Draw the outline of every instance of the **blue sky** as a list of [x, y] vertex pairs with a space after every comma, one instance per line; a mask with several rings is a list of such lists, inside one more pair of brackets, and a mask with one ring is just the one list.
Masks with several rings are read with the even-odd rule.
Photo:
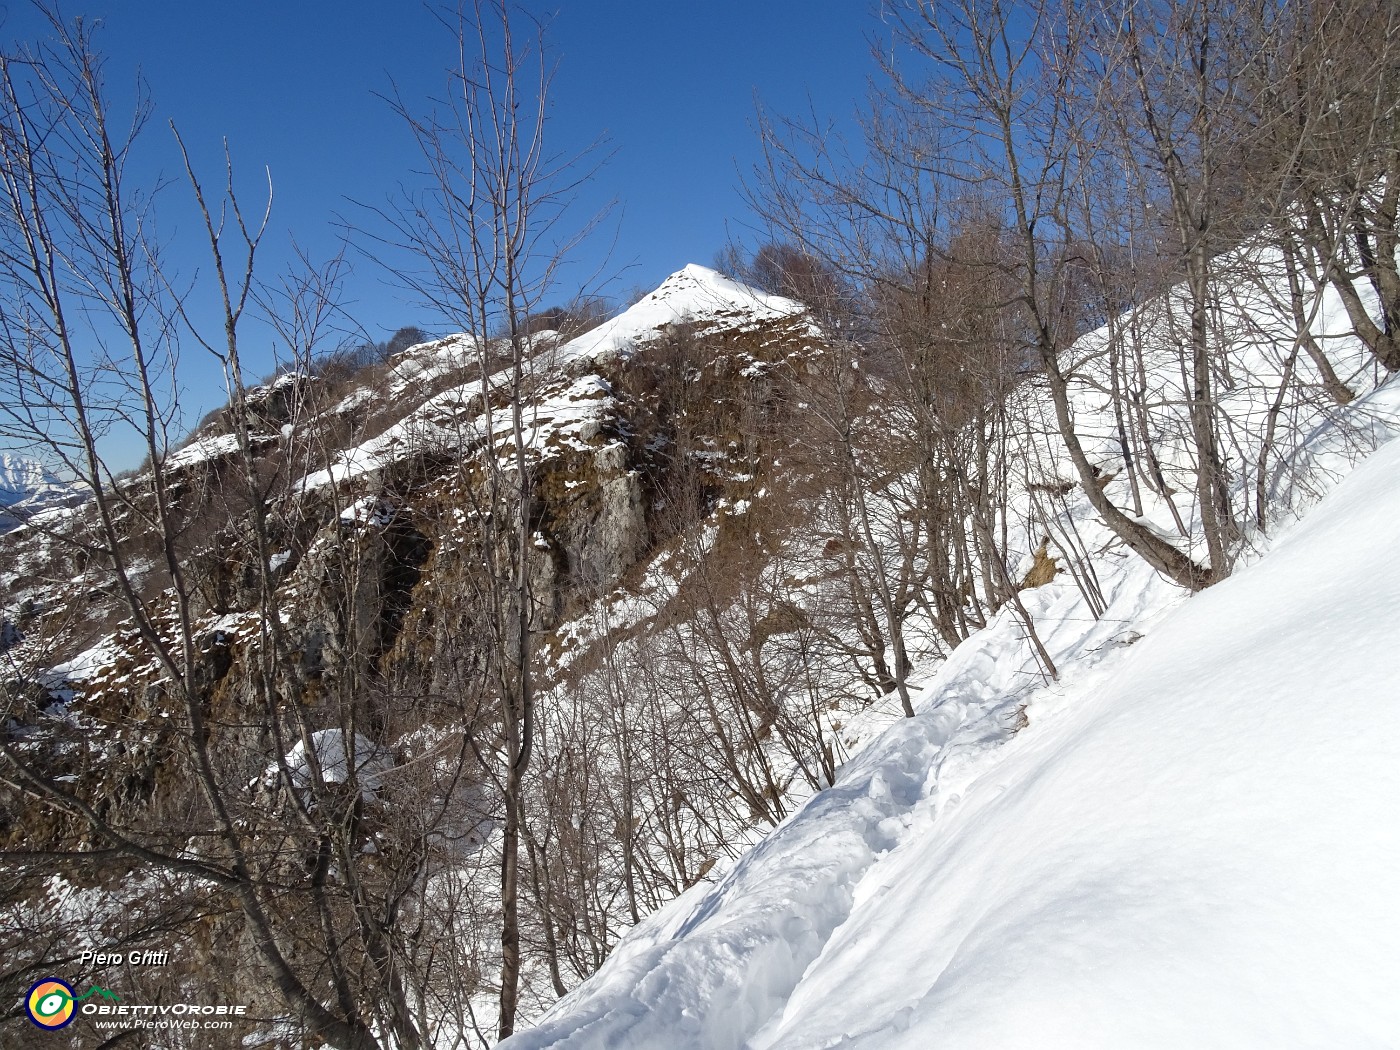
[[[802, 112], [810, 100], [823, 115], [848, 116], [866, 93], [870, 37], [883, 27], [865, 0], [719, 0], [700, 5], [608, 0], [554, 0], [549, 40], [558, 61], [550, 134], [554, 147], [570, 152], [605, 134], [615, 154], [582, 196], [580, 217], [609, 200], [618, 202], [611, 226], [582, 253], [575, 280], [583, 280], [610, 249], [604, 293], [622, 299], [632, 287], [651, 287], [687, 262], [709, 263], [731, 234], [744, 237], [749, 220], [736, 184], [757, 157], [754, 117], [755, 97], [777, 112]], [[382, 204], [410, 174], [413, 146], [406, 130], [376, 93], [387, 93], [392, 82], [411, 103], [442, 89], [453, 42], [431, 12], [418, 2], [271, 0], [64, 0], [63, 13], [102, 19], [98, 43], [108, 57], [109, 82], [124, 86], [138, 66], [149, 84], [158, 116], [147, 133], [147, 164], [172, 177], [179, 169], [165, 121], [174, 118], [209, 180], [217, 182], [221, 137], [227, 136], [247, 194], [255, 193], [265, 165], [271, 172], [277, 195], [265, 264], [279, 270], [292, 236], [318, 256], [334, 250], [336, 215], [358, 218], [351, 200]], [[368, 261], [359, 259], [347, 288], [353, 314], [371, 336], [382, 339], [403, 324], [436, 325]], [[162, 234], [176, 243], [172, 258], [189, 273], [197, 263], [177, 246], [198, 232], [182, 186], [172, 186], [162, 214]], [[10, 1], [0, 31], [9, 42], [34, 37], [42, 23], [26, 3]], [[199, 410], [221, 401], [203, 376], [185, 376]], [[262, 336], [263, 359], [270, 362], [270, 337]]]

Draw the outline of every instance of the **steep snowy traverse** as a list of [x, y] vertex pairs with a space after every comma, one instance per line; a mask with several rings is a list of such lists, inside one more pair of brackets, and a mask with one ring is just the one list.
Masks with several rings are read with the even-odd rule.
[[[714, 886], [697, 887], [633, 931], [598, 974], [557, 1006], [538, 1028], [503, 1043], [511, 1050], [674, 1047], [678, 1050], [1074, 1047], [1381, 1047], [1400, 1041], [1400, 908], [1393, 881], [1400, 864], [1400, 715], [1387, 658], [1400, 618], [1400, 567], [1392, 548], [1400, 507], [1400, 441], [1373, 454], [1249, 569], [1189, 601], [1126, 557], [1108, 584], [1109, 609], [1095, 621], [1067, 581], [1024, 592], [1062, 676], [1053, 684], [1040, 674], [1009, 611], [955, 652], [920, 697], [917, 719], [895, 724], [845, 768], [837, 786], [816, 796]], [[1322, 432], [1306, 460], [1315, 474], [1342, 470]], [[1356, 411], [1393, 418], [1400, 394], [1386, 387]]]

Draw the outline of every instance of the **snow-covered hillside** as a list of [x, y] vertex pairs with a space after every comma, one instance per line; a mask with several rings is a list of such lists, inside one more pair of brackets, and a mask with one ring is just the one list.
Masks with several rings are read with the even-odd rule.
[[[1400, 569], [1392, 550], [1400, 507], [1400, 441], [1382, 447], [1246, 570], [1190, 601], [1126, 557], [1104, 582], [1109, 608], [1095, 620], [1065, 579], [1025, 593], [1062, 675], [1054, 684], [1039, 676], [1010, 610], [954, 652], [919, 697], [917, 718], [895, 723], [846, 766], [836, 786], [814, 797], [716, 884], [698, 886], [636, 928], [593, 979], [560, 1003], [539, 1028], [504, 1043], [510, 1050], [814, 1048], [1041, 1047], [1380, 1047], [1400, 1042], [1400, 908], [1393, 881], [1400, 864], [1400, 721], [1387, 656], [1400, 615]], [[1323, 427], [1297, 461], [1315, 487], [1345, 471]], [[1374, 432], [1383, 419], [1393, 434], [1400, 393], [1392, 384], [1347, 410]]]
[[[510, 1048], [643, 1048], [1387, 1045], [1400, 1030], [1385, 994], [1400, 944], [1384, 873], [1394, 869], [1397, 736], [1377, 655], [1400, 613], [1400, 570], [1386, 563], [1400, 443], [1390, 445], [1299, 525], [1293, 520], [1400, 427], [1400, 386], [1382, 387], [1333, 298], [1322, 299], [1312, 328], [1359, 399], [1342, 408], [1323, 399], [1275, 298], [1268, 257], [1250, 260], [1255, 282], [1222, 288], [1219, 363], [1231, 382], [1217, 400], [1251, 569], [1194, 599], [1158, 576], [1099, 520], [1065, 456], [1043, 381], [1032, 375], [1006, 397], [1000, 547], [1007, 582], [950, 641], [923, 606], [906, 617], [916, 718], [867, 667], [883, 644], [849, 592], [930, 541], [904, 492], [910, 466], [882, 438], [909, 430], [908, 407], [878, 371], [850, 367], [798, 306], [689, 265], [622, 314], [572, 340], [534, 333], [522, 433], [538, 504], [529, 564], [541, 605], [537, 748], [525, 810], [541, 848], [532, 854], [520, 1020], [540, 1026], [506, 1042]], [[476, 627], [463, 583], [480, 563], [475, 462], [506, 438], [498, 384], [467, 335], [421, 344], [347, 377], [291, 375], [250, 393], [252, 458], [279, 478], [264, 569], [288, 639], [290, 696], [315, 666], [320, 696], [352, 668], [388, 684], [384, 731], [350, 736], [323, 708], [277, 752], [253, 735], [220, 740], [250, 770], [227, 787], [241, 813], [273, 836], [294, 825], [277, 806], [307, 790], [305, 758], [329, 741], [328, 785], [345, 779], [344, 741], [372, 756], [363, 801], [387, 818], [357, 860], [377, 877], [419, 846], [395, 846], [403, 812], [404, 771], [436, 763], [460, 728], [437, 704], [474, 680], [449, 673]], [[161, 768], [144, 726], [171, 717], [159, 667], [127, 624], [45, 634], [26, 623], [8, 657], [42, 684], [10, 726], [32, 748], [57, 726], [92, 750], [62, 750], [51, 773], [96, 799], [115, 796], [135, 761]], [[1093, 332], [1072, 350], [1073, 417], [1107, 497], [1185, 549], [1201, 534], [1171, 295], [1134, 312], [1138, 423], [1163, 483], [1133, 487], [1111, 366], [1127, 345]], [[439, 938], [414, 961], [470, 1010], [433, 1016], [424, 1045], [489, 1045], [496, 1002], [499, 827], [490, 790], [466, 781], [454, 794], [445, 846], [418, 865]], [[164, 465], [194, 497], [187, 536], [220, 538], [191, 550], [190, 576], [211, 582], [192, 602], [213, 716], [231, 726], [267, 703], [243, 669], [257, 646], [262, 559], [205, 493], [227, 490], [240, 444], [218, 419]], [[872, 533], [860, 542], [838, 519], [850, 508], [823, 488], [828, 379], [858, 373], [859, 412], [893, 467], [863, 474]], [[104, 563], [63, 561], [60, 537], [31, 527], [10, 536], [11, 617], [41, 615], [103, 582]], [[159, 564], [137, 549], [129, 575], [154, 595], [166, 586]], [[366, 583], [342, 591], [347, 562]], [[474, 768], [463, 750], [442, 769]]]

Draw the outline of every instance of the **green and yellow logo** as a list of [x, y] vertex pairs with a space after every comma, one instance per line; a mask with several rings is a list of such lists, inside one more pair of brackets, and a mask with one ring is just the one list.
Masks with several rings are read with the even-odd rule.
[[96, 994], [107, 1000], [119, 1001], [119, 997], [109, 990], [97, 987], [91, 988], [81, 996], [76, 996], [71, 985], [57, 978], [45, 978], [35, 983], [30, 989], [25, 1002], [26, 1011], [31, 1021], [39, 1027], [50, 1030], [60, 1029], [71, 1023], [76, 1013], [75, 1004]]
[[63, 1028], [73, 1021], [75, 1013], [75, 997], [73, 989], [67, 982], [53, 978], [46, 978], [35, 983], [30, 989], [26, 999], [26, 1011], [31, 1021], [39, 1027], [52, 1030]]

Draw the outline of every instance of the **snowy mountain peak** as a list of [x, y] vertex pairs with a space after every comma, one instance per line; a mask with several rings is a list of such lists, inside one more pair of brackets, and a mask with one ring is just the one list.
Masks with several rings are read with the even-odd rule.
[[802, 313], [806, 307], [794, 300], [765, 293], [727, 277], [713, 269], [692, 263], [669, 276], [657, 289], [638, 304], [652, 302], [668, 304], [687, 320], [703, 320], [710, 317], [744, 313], [763, 320], [783, 318]]
[[806, 307], [794, 300], [761, 292], [699, 264], [689, 264], [668, 277], [653, 291], [616, 317], [566, 344], [560, 351], [561, 361], [589, 360], [629, 354], [636, 345], [655, 338], [669, 326], [683, 323], [729, 329], [743, 329], [761, 324], [798, 318], [806, 312]]
[[88, 490], [80, 484], [66, 481], [36, 461], [12, 452], [0, 452], [0, 535], [7, 533], [43, 512], [72, 505], [83, 500]]

